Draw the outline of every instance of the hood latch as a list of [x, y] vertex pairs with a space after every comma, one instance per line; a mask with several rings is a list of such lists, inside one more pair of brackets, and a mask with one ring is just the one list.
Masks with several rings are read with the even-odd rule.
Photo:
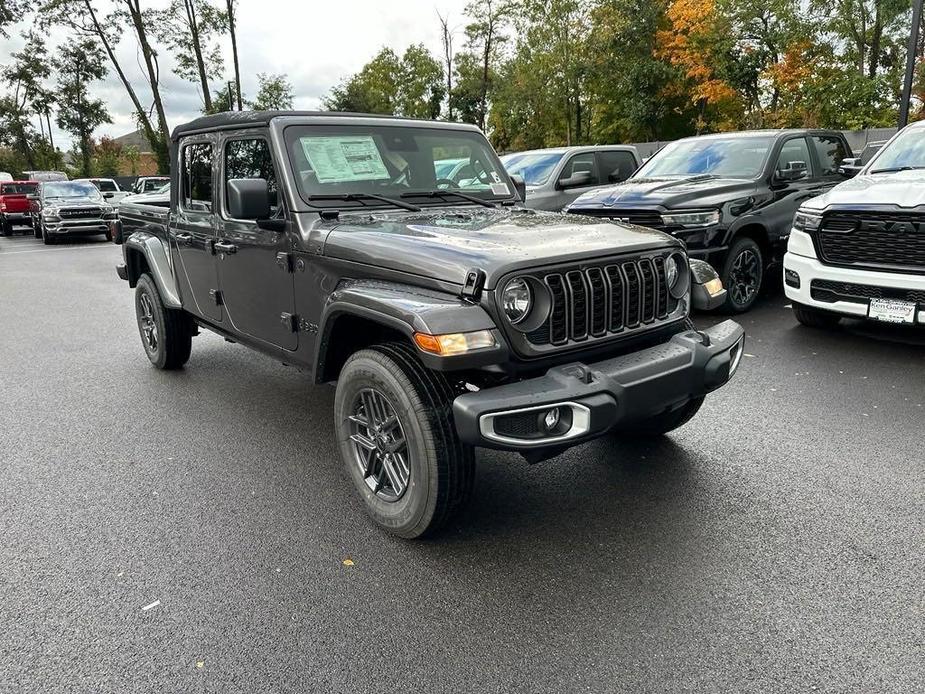
[[480, 269], [477, 268], [468, 270], [464, 284], [459, 296], [464, 299], [468, 299], [475, 302], [479, 301], [486, 277], [485, 272]]

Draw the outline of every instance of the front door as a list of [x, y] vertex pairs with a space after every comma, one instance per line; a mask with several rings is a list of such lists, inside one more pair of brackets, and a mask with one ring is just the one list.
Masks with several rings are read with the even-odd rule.
[[[557, 194], [551, 205], [543, 208], [553, 211], [559, 211], [565, 206], [569, 204], [582, 194], [602, 185], [599, 175], [594, 152], [583, 152], [571, 156], [565, 163], [559, 176], [556, 188]], [[585, 183], [577, 186], [566, 183], [569, 179], [573, 179], [577, 174], [588, 174], [589, 178]]]
[[215, 259], [213, 254], [214, 232], [214, 202], [213, 143], [208, 141], [183, 142], [180, 151], [180, 187], [176, 212], [171, 215], [169, 226], [170, 243], [177, 272], [179, 287], [185, 308], [213, 322], [221, 322], [223, 315]]
[[[784, 141], [777, 155], [774, 171], [774, 180], [772, 184], [773, 200], [763, 213], [772, 233], [772, 239], [788, 235], [796, 211], [803, 202], [820, 193], [822, 185], [814, 158], [811, 156], [807, 139], [801, 135]], [[795, 180], [782, 180], [781, 176], [786, 170], [805, 168], [805, 175]]]
[[267, 180], [271, 198], [271, 216], [284, 216], [271, 150], [268, 142], [261, 134], [237, 135], [224, 141], [221, 171], [221, 214], [217, 219], [217, 239], [215, 247], [222, 295], [227, 320], [236, 331], [290, 351], [298, 347], [298, 333], [293, 316], [295, 309], [293, 272], [289, 232], [260, 229], [253, 220], [233, 219], [228, 211], [227, 182], [234, 179], [261, 178]]

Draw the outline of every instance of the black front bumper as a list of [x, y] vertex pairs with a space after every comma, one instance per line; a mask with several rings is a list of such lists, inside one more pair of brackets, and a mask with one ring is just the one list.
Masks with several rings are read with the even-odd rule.
[[[677, 334], [664, 344], [592, 364], [573, 363], [553, 368], [543, 376], [461, 395], [453, 403], [455, 425], [461, 440], [472, 445], [518, 451], [567, 447], [599, 436], [616, 426], [626, 426], [681, 406], [724, 385], [737, 367], [744, 348], [744, 329], [733, 321], [728, 320], [702, 332], [692, 331]], [[543, 433], [541, 418], [554, 407], [568, 417], [569, 429], [558, 428]], [[532, 430], [531, 419], [539, 422]]]

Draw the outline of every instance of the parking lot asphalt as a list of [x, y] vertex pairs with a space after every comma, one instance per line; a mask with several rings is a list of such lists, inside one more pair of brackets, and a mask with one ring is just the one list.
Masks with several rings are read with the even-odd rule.
[[627, 444], [604, 438], [532, 467], [515, 455], [480, 451], [474, 502], [438, 539], [404, 542], [378, 532], [368, 520], [332, 445], [332, 388], [311, 386], [308, 376], [208, 333], [197, 338], [185, 371], [160, 373], [146, 362], [134, 321], [132, 292], [113, 272], [121, 251], [100, 240], [45, 247], [31, 237], [0, 238], [0, 692], [908, 692], [925, 690], [925, 335], [856, 323], [829, 333], [798, 327], [783, 296], [770, 296], [741, 320], [749, 335], [743, 367], [728, 387], [712, 395], [692, 423], [653, 444]]

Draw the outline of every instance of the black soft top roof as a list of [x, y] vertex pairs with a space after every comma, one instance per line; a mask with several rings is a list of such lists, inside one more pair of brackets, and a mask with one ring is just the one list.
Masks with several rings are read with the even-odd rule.
[[234, 111], [199, 117], [189, 122], [175, 127], [170, 138], [176, 143], [182, 136], [190, 133], [220, 129], [228, 129], [268, 125], [273, 118], [283, 116], [371, 118], [379, 118], [387, 120], [415, 120], [386, 115], [327, 111], [308, 111], [277, 110], [273, 111]]

